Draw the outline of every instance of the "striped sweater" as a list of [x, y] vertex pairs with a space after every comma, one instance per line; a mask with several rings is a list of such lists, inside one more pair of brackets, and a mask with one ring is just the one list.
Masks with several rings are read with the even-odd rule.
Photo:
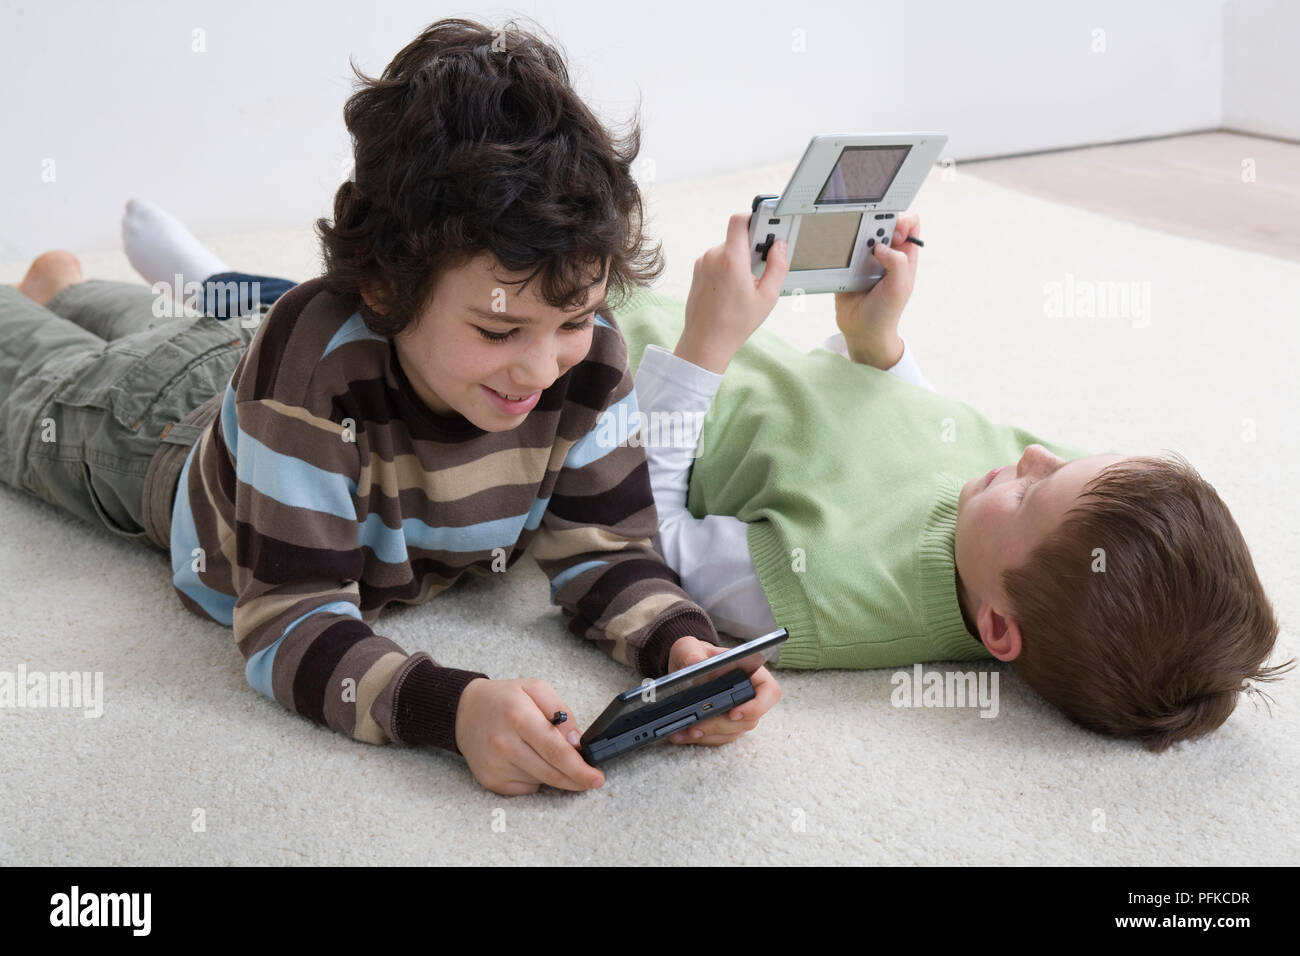
[[461, 692], [480, 673], [439, 666], [427, 652], [409, 653], [370, 627], [388, 602], [424, 603], [468, 573], [493, 573], [516, 563], [527, 547], [551, 581], [551, 602], [562, 606], [569, 629], [648, 677], [665, 674], [670, 645], [686, 634], [717, 644], [717, 631], [650, 543], [658, 523], [643, 447], [627, 440], [638, 417], [626, 345], [612, 315], [597, 315], [589, 354], [548, 389], [520, 426], [504, 432], [486, 432], [459, 414], [439, 416], [421, 402], [402, 369], [391, 340], [371, 332], [349, 302], [326, 291], [319, 277], [295, 287], [271, 307], [214, 408], [211, 422], [190, 450], [180, 474], [169, 526], [174, 585], [183, 604], [194, 613], [231, 627], [251, 685], [288, 709], [367, 743], [430, 744], [455, 752], [455, 715]]

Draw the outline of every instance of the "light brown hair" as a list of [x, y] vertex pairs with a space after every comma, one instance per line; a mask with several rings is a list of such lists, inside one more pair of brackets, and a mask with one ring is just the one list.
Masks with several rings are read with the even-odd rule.
[[1020, 568], [1003, 571], [1002, 584], [1022, 633], [1022, 650], [1011, 666], [1041, 695], [1076, 723], [1108, 736], [1139, 739], [1152, 753], [1210, 732], [1224, 723], [1251, 682], [1274, 680], [1296, 662], [1264, 667], [1280, 630], [1240, 530], [1220, 496], [1180, 454], [1169, 452], [1167, 457], [1131, 457], [1101, 470], [1081, 491], [1078, 502]]

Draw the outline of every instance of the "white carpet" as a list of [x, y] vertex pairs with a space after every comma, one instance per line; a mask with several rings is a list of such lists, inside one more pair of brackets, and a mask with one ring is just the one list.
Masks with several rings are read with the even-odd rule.
[[[1282, 864], [1297, 862], [1297, 678], [1274, 684], [1272, 713], [1246, 701], [1213, 737], [1157, 755], [1074, 728], [1000, 665], [1000, 714], [985, 720], [975, 710], [892, 708], [890, 671], [780, 672], [785, 698], [743, 741], [721, 749], [656, 747], [610, 764], [603, 790], [503, 798], [479, 787], [461, 759], [425, 750], [363, 745], [291, 714], [249, 688], [229, 631], [191, 616], [173, 595], [166, 561], [0, 484], [0, 577], [5, 583], [0, 669], [103, 671], [106, 704], [99, 720], [69, 710], [2, 709], [3, 817], [0, 858], [17, 864], [555, 863]], [[991, 416], [1087, 448], [1145, 454], [1169, 447], [1185, 453], [1232, 507], [1284, 628], [1275, 661], [1296, 654], [1297, 455], [1300, 265], [1149, 230], [1025, 196], [960, 174], [946, 182], [936, 170], [918, 198], [926, 247], [903, 331], [931, 382]], [[541, 572], [531, 562], [499, 580], [470, 580], [422, 607], [388, 611], [376, 628], [409, 650], [426, 649], [445, 664], [550, 681], [586, 723], [636, 676], [564, 632]], [[727, 216], [786, 183], [789, 165], [652, 189], [650, 226], [664, 241], [671, 269], [659, 289], [684, 299], [695, 257], [724, 238]], [[305, 279], [319, 271], [315, 246], [308, 224], [302, 230], [207, 238], [233, 267]], [[1045, 318], [1045, 282], [1149, 282], [1150, 318]], [[812, 298], [801, 315], [784, 299], [768, 325], [809, 348], [834, 331], [830, 297]], [[82, 254], [88, 277], [134, 278], [122, 254]], [[0, 281], [16, 282], [26, 264], [0, 264]]]

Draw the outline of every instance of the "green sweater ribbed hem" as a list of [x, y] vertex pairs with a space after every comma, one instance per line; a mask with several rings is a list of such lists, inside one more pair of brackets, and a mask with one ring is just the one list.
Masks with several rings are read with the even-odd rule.
[[805, 591], [791, 565], [793, 557], [771, 522], [765, 520], [750, 523], [747, 528], [747, 539], [753, 564], [778, 626], [785, 628], [790, 637], [781, 645], [777, 667], [811, 669], [820, 666], [821, 649], [818, 643], [812, 610]]

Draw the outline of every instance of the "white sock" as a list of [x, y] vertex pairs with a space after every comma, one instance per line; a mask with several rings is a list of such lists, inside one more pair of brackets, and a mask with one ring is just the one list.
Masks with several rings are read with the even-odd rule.
[[145, 200], [132, 199], [127, 202], [122, 221], [122, 236], [125, 252], [132, 266], [149, 283], [163, 282], [172, 285], [177, 274], [183, 276], [181, 288], [188, 282], [202, 282], [212, 275], [231, 271], [223, 261], [208, 249], [176, 219], [157, 206]]

